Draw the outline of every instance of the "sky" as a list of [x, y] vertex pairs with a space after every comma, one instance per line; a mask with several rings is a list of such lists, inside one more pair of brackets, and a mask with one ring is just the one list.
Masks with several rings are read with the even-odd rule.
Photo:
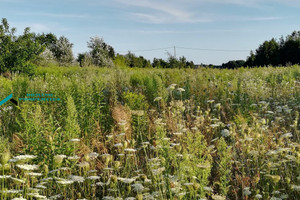
[[257, 49], [259, 45], [265, 41], [274, 38], [278, 39], [282, 36], [286, 36], [296, 30], [300, 30], [300, 0], [79, 0], [0, 0], [0, 17], [7, 19], [11, 27], [17, 27], [17, 34], [22, 34], [25, 27], [30, 27], [33, 32], [40, 33], [53, 33], [58, 36], [66, 36], [74, 44], [73, 51], [75, 55], [88, 51], [87, 44], [91, 37], [102, 37], [106, 43], [112, 46], [117, 53], [124, 54], [130, 51], [139, 56], [143, 56], [152, 61], [153, 57], [167, 59], [169, 54], [174, 55], [174, 45], [177, 58], [183, 56], [197, 64], [201, 63], [218, 65], [231, 60], [247, 59], [251, 50]]

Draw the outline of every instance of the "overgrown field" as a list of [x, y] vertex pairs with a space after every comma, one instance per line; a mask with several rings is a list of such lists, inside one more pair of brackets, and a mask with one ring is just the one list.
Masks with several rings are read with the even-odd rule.
[[[13, 92], [13, 99], [19, 100], [19, 107], [8, 101], [0, 107], [0, 199], [135, 199], [139, 200], [144, 199], [212, 199], [216, 200], [229, 199], [252, 199], [277, 200], [282, 199], [295, 200], [300, 199], [300, 149], [299, 118], [300, 96], [300, 65], [283, 68], [264, 68], [229, 70], [205, 69], [152, 69], [55, 67], [39, 68], [34, 76], [14, 75], [10, 78], [0, 77], [0, 101]], [[20, 101], [19, 98], [25, 98], [28, 94], [52, 94], [61, 101]]]

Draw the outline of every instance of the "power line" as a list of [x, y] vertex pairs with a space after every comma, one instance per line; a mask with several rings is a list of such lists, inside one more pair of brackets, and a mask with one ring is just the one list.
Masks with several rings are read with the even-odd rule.
[[230, 52], [248, 52], [251, 50], [241, 50], [225, 49], [212, 49], [196, 48], [182, 47], [178, 47], [176, 48], [183, 49], [193, 50], [206, 51], [215, 51]]
[[165, 47], [161, 48], [147, 49], [140, 50], [124, 51], [120, 51], [119, 53], [136, 52], [141, 52], [152, 51], [165, 50], [170, 49], [174, 49], [174, 56], [176, 56], [176, 48], [181, 49], [191, 50], [202, 51], [211, 51], [228, 52], [249, 52], [252, 50], [246, 50], [230, 49], [217, 49], [201, 48], [185, 47], [177, 46], [174, 46], [170, 47]]
[[125, 51], [120, 51], [120, 53], [133, 52], [140, 52], [151, 51], [164, 50], [173, 48], [175, 47], [165, 47], [161, 48], [149, 49], [139, 50]]

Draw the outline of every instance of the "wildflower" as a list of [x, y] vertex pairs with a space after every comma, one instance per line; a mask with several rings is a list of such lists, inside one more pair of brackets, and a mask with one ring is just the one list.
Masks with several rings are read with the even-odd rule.
[[53, 163], [55, 167], [60, 167], [63, 161], [63, 159], [67, 157], [66, 155], [55, 155], [53, 159]]
[[230, 136], [230, 133], [228, 129], [224, 129], [221, 131], [221, 135], [224, 137], [226, 137]]
[[256, 193], [255, 198], [260, 199], [262, 199], [262, 195], [261, 194], [257, 194]]
[[125, 183], [129, 184], [135, 181], [135, 179], [131, 178], [124, 178], [118, 177], [117, 179]]
[[86, 178], [86, 179], [92, 180], [96, 180], [101, 178], [98, 176], [90, 176]]
[[10, 160], [10, 152], [9, 151], [5, 151], [7, 152], [0, 153], [0, 162], [3, 166], [4, 165]]
[[0, 175], [0, 179], [7, 179], [12, 177], [9, 175]]
[[293, 137], [292, 133], [287, 133], [285, 134], [284, 134], [280, 137], [285, 138]]
[[95, 152], [92, 152], [87, 155], [92, 159], [94, 159], [98, 157], [99, 155], [99, 154]]
[[212, 199], [215, 200], [225, 200], [225, 197], [218, 195], [214, 194], [213, 196], [212, 194]]
[[25, 180], [20, 179], [12, 177], [10, 177], [10, 179], [18, 183], [24, 184], [25, 182]]
[[56, 195], [49, 197], [50, 200], [55, 199], [59, 199], [63, 197], [61, 194], [57, 194], [59, 195]]
[[166, 89], [170, 90], [174, 90], [177, 84], [172, 84]]
[[298, 185], [291, 185], [292, 190], [300, 192], [300, 186]]
[[116, 136], [118, 137], [125, 136], [125, 133], [121, 133]]
[[111, 135], [106, 135], [107, 138], [110, 139], [114, 136], [110, 134]]
[[209, 192], [213, 192], [213, 189], [210, 187], [203, 187], [204, 190]]
[[210, 168], [210, 165], [208, 164], [200, 164], [196, 165], [197, 167], [202, 169], [206, 169]]
[[67, 185], [73, 184], [75, 182], [71, 180], [60, 180], [62, 181], [57, 181], [58, 184]]
[[184, 134], [181, 132], [176, 132], [172, 134], [178, 136]]
[[84, 182], [85, 178], [84, 180], [84, 177], [72, 175], [71, 175], [67, 178], [69, 178], [69, 180], [80, 183]]
[[155, 101], [159, 101], [163, 98], [161, 97], [157, 97], [153, 100]]
[[47, 187], [41, 184], [38, 184], [34, 187], [41, 189], [47, 189]]
[[30, 176], [42, 176], [43, 174], [42, 173], [28, 172], [26, 173], [25, 174], [25, 175]]
[[82, 168], [89, 169], [90, 165], [88, 162], [84, 161], [85, 162], [82, 162], [76, 165], [79, 167]]
[[215, 128], [220, 126], [220, 124], [211, 124], [210, 127]]
[[136, 191], [138, 193], [142, 192], [144, 188], [144, 186], [142, 184], [138, 183], [130, 185], [133, 187], [134, 191]]
[[70, 142], [75, 142], [73, 143], [77, 142], [80, 142], [80, 139], [74, 138], [75, 139], [71, 139]]
[[176, 89], [180, 92], [184, 92], [186, 90], [182, 88], [178, 88]]
[[124, 145], [122, 143], [118, 143], [113, 145], [115, 146], [113, 147], [118, 147], [116, 148], [121, 147]]
[[17, 190], [14, 189], [10, 190], [0, 190], [0, 193], [5, 194], [17, 194], [22, 192], [24, 190]]
[[74, 156], [70, 156], [66, 159], [73, 161], [75, 161], [81, 158], [76, 155]]
[[22, 164], [17, 164], [16, 166], [21, 169], [24, 170], [28, 171], [37, 170], [38, 169], [38, 165], [32, 165], [26, 164], [20, 165]]
[[217, 105], [216, 103], [214, 107], [219, 110], [220, 110], [221, 106], [221, 103], [217, 103]]
[[133, 115], [139, 116], [143, 116], [144, 114], [144, 110], [132, 110], [131, 113]]
[[249, 187], [245, 187], [243, 191], [244, 195], [248, 196], [252, 193], [251, 192]]
[[13, 162], [24, 161], [33, 159], [37, 157], [38, 156], [32, 155], [21, 155], [17, 156], [9, 160], [9, 162]]
[[115, 200], [115, 198], [111, 196], [105, 196], [104, 195], [103, 200]]
[[123, 200], [136, 200], [136, 198], [134, 197], [128, 197]]
[[124, 149], [125, 152], [136, 152], [136, 149], [128, 148]]

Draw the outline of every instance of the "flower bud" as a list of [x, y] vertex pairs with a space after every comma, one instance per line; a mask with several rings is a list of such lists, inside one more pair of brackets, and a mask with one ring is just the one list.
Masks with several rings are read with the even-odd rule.
[[5, 152], [0, 154], [0, 162], [3, 166], [4, 165], [9, 161], [10, 157], [10, 152], [8, 151]]

